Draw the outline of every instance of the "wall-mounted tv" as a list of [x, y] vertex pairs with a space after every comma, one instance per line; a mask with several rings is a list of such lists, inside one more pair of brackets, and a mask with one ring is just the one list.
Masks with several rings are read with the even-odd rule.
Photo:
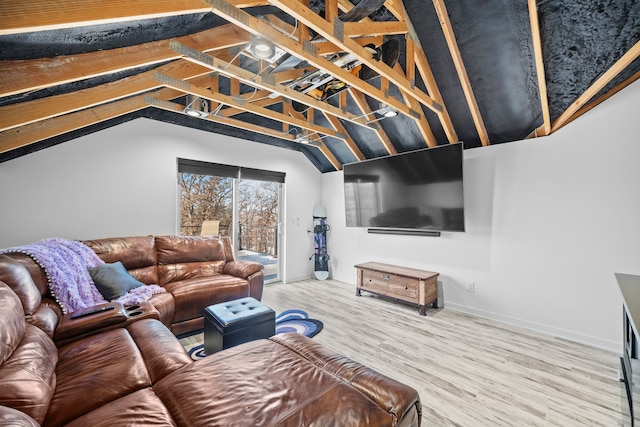
[[455, 143], [343, 165], [346, 223], [347, 227], [370, 227], [391, 232], [396, 230], [453, 231], [461, 232], [465, 230], [463, 185], [463, 143]]

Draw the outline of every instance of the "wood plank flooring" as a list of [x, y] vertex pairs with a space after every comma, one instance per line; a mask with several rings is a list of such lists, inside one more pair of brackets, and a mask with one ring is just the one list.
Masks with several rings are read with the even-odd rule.
[[427, 317], [420, 316], [415, 308], [365, 293], [360, 297], [355, 297], [355, 286], [331, 280], [323, 281], [308, 280], [287, 284], [278, 283], [265, 286], [263, 301], [278, 313], [287, 309], [303, 309], [312, 317], [323, 321], [325, 329], [313, 339], [334, 350], [418, 390], [423, 404], [423, 426], [622, 426], [621, 392], [618, 355], [602, 350], [547, 336], [444, 308], [427, 310]]

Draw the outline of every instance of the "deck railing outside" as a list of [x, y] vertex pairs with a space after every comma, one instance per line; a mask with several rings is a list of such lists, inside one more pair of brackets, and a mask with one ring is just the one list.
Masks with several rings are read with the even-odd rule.
[[[278, 244], [277, 237], [277, 226], [255, 226], [244, 224], [239, 224], [239, 245], [238, 250], [247, 250], [270, 255], [277, 256], [277, 248]], [[200, 235], [202, 227], [201, 225], [181, 225], [180, 231], [181, 235], [190, 236], [196, 236]], [[228, 227], [224, 227], [220, 226], [220, 236], [228, 236]]]

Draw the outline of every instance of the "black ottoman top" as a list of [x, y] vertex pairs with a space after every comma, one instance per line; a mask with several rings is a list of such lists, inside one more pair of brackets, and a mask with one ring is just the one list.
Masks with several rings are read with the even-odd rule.
[[275, 314], [272, 309], [251, 297], [248, 297], [209, 306], [205, 310], [205, 316], [210, 317], [223, 329], [227, 331], [247, 326], [248, 324], [252, 324], [275, 318]]

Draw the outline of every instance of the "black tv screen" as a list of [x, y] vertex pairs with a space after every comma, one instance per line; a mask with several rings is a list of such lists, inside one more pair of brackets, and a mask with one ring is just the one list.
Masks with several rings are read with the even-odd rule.
[[463, 185], [463, 143], [456, 143], [343, 165], [345, 198], [346, 222], [347, 227], [369, 227], [387, 229], [401, 229], [443, 231], [465, 231]]

